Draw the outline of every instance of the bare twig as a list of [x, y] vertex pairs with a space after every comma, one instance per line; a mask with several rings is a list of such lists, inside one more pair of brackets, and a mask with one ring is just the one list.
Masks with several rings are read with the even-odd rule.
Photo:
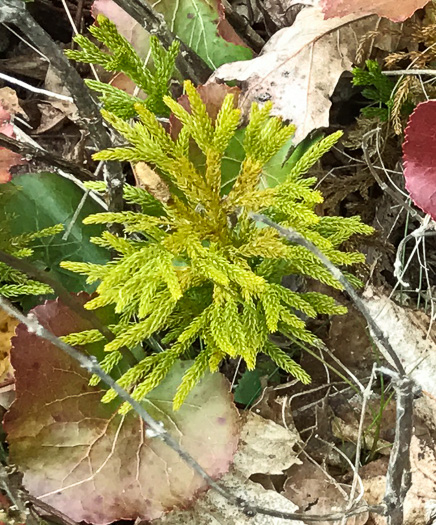
[[56, 519], [56, 523], [60, 523], [62, 525], [79, 525], [79, 524], [52, 506], [48, 504], [29, 494], [26, 494], [26, 498], [33, 507], [42, 511], [46, 515], [52, 518]]
[[[176, 37], [171, 32], [168, 28], [163, 16], [150, 6], [147, 1], [139, 0], [115, 0], [116, 5], [117, 4], [151, 34], [157, 36], [164, 46], [168, 48]], [[182, 42], [180, 42], [180, 53], [176, 61], [176, 65], [183, 78], [192, 80], [196, 84], [200, 84], [206, 81], [213, 71], [210, 68], [192, 49]]]
[[425, 75], [436, 76], [436, 70], [432, 69], [406, 69], [404, 70], [395, 70], [391, 71], [387, 70], [382, 71], [383, 74], [387, 76], [393, 76], [414, 75]]
[[265, 44], [265, 40], [252, 28], [248, 20], [237, 11], [228, 0], [221, 0], [222, 5], [224, 8], [226, 19], [235, 29], [241, 37], [252, 49], [258, 53], [260, 52]]
[[212, 489], [216, 491], [228, 501], [236, 506], [248, 516], [252, 517], [258, 514], [266, 515], [283, 519], [292, 520], [304, 518], [304, 520], [314, 522], [327, 520], [338, 521], [346, 517], [357, 515], [366, 512], [372, 512], [383, 513], [385, 509], [384, 505], [374, 506], [364, 505], [344, 513], [337, 513], [325, 515], [317, 515], [307, 516], [303, 513], [291, 513], [260, 507], [232, 494], [224, 487], [213, 480], [209, 475], [193, 457], [180, 447], [179, 443], [167, 432], [162, 424], [154, 419], [150, 415], [139, 402], [133, 399], [124, 389], [120, 387], [114, 379], [102, 370], [95, 358], [90, 358], [64, 342], [42, 326], [33, 314], [26, 316], [18, 310], [5, 298], [0, 295], [0, 307], [9, 314], [25, 324], [29, 332], [34, 333], [39, 337], [48, 341], [66, 353], [75, 360], [90, 373], [96, 375], [107, 385], [114, 390], [121, 399], [129, 404], [148, 426], [147, 433], [148, 437], [156, 437], [160, 439], [172, 449], [194, 470], [205, 480]]
[[[362, 482], [359, 474], [360, 460], [362, 444], [362, 440], [367, 403], [369, 398], [372, 393], [372, 386], [376, 376], [376, 364], [374, 364], [370, 379], [363, 393], [361, 412], [358, 431], [355, 455], [355, 462], [353, 472], [353, 479], [349, 497], [349, 503], [347, 507], [347, 510], [353, 507], [355, 503], [354, 498], [358, 482], [362, 486]], [[362, 489], [359, 499], [360, 500], [363, 495]], [[345, 519], [340, 525], [346, 525]]]
[[413, 414], [413, 402], [416, 386], [410, 378], [404, 375], [397, 374], [391, 370], [381, 367], [379, 371], [391, 377], [393, 386], [396, 392], [396, 415], [395, 438], [393, 446], [391, 451], [386, 479], [386, 487], [384, 501], [387, 509], [388, 525], [403, 525], [404, 501], [411, 484], [410, 446], [413, 430], [412, 416]]
[[406, 210], [410, 213], [412, 217], [422, 222], [423, 220], [419, 213], [405, 202], [395, 191], [382, 180], [374, 167], [369, 155], [368, 146], [368, 142], [371, 136], [372, 136], [380, 130], [377, 128], [368, 132], [363, 136], [362, 143], [362, 148], [366, 164], [369, 169], [371, 174], [374, 178], [382, 190], [391, 196], [393, 200], [402, 206]]
[[0, 72], [0, 79], [4, 80], [8, 82], [19, 86], [32, 92], [43, 95], [60, 100], [69, 102], [73, 102], [72, 97], [58, 93], [35, 87], [25, 82]]
[[[98, 107], [77, 71], [69, 62], [59, 47], [31, 16], [26, 8], [26, 4], [20, 0], [0, 0], [0, 22], [12, 23], [24, 34], [31, 34], [34, 45], [49, 58], [51, 65], [70, 93], [77, 108], [83, 124], [87, 128], [97, 150], [106, 149], [112, 145], [108, 130], [104, 127], [101, 115]], [[120, 164], [115, 162], [109, 162], [107, 166], [105, 179], [108, 187], [109, 211], [119, 211], [123, 209], [123, 176]]]
[[65, 158], [54, 153], [49, 152], [41, 148], [38, 148], [2, 134], [0, 134], [0, 146], [4, 147], [21, 155], [29, 160], [33, 160], [42, 162], [54, 168], [59, 168], [78, 177], [81, 180], [95, 180], [95, 176], [91, 171], [65, 159]]

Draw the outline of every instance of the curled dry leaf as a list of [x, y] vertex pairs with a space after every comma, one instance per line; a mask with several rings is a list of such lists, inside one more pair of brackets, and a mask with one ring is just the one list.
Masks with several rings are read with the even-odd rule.
[[436, 99], [418, 104], [410, 117], [405, 133], [405, 139], [403, 147], [404, 174], [407, 188], [414, 203], [426, 213], [430, 214], [432, 218], [436, 220]]
[[401, 22], [412, 16], [415, 11], [425, 6], [429, 0], [373, 0], [369, 2], [365, 0], [321, 0], [321, 4], [326, 18], [343, 17], [353, 13], [364, 15], [376, 14], [381, 17], [385, 17], [395, 22]]
[[[10, 459], [23, 473], [23, 484], [29, 492], [79, 522], [83, 520], [95, 524], [107, 524], [120, 519], [154, 520], [171, 508], [188, 505], [199, 491], [207, 489], [204, 480], [182, 461], [176, 453], [161, 441], [147, 436], [145, 425], [133, 411], [124, 417], [117, 413], [118, 403], [102, 404], [100, 400], [104, 390], [88, 386], [89, 374], [58, 348], [28, 332], [24, 325], [20, 325], [13, 343], [12, 362], [16, 372], [16, 400], [7, 414], [4, 421], [10, 447]], [[239, 430], [239, 417], [232, 401], [227, 380], [219, 373], [206, 375], [177, 413], [172, 412], [172, 398], [184, 372], [191, 362], [183, 362], [174, 366], [166, 380], [143, 400], [144, 406], [154, 418], [160, 421], [186, 451], [200, 463], [212, 477], [217, 478], [228, 470], [237, 446]], [[89, 324], [58, 302], [51, 301], [32, 310], [43, 325], [57, 335], [89, 329]]]
[[242, 92], [239, 101], [245, 116], [247, 116], [252, 102], [262, 103], [270, 100], [274, 103], [273, 113], [295, 124], [297, 129], [294, 139], [297, 144], [313, 129], [329, 126], [330, 98], [340, 77], [344, 71], [351, 70], [360, 38], [367, 32], [376, 29], [377, 17], [364, 17], [353, 14], [341, 19], [325, 20], [320, 8], [316, 7], [307, 7], [298, 14], [293, 25], [277, 32], [267, 43], [259, 57], [249, 61], [231, 63], [223, 65], [212, 75], [211, 80], [219, 82], [236, 80], [241, 83]]
[[161, 202], [168, 203], [171, 198], [171, 194], [167, 185], [157, 173], [144, 162], [139, 162], [132, 166], [137, 186], [144, 189]]
[[0, 406], [6, 409], [9, 408], [14, 398], [14, 375], [10, 360], [11, 338], [13, 337], [18, 321], [7, 314], [7, 313], [0, 309]]
[[10, 359], [11, 338], [13, 337], [18, 321], [7, 314], [7, 313], [0, 309], [0, 386], [7, 377], [7, 376], [11, 374]]

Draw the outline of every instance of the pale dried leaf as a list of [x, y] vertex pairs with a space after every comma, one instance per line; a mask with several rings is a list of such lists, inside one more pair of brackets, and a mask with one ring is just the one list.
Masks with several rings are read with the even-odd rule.
[[152, 195], [158, 200], [163, 203], [167, 203], [171, 198], [171, 194], [167, 185], [157, 173], [144, 162], [139, 162], [133, 166], [133, 170], [137, 186], [144, 189]]
[[210, 78], [218, 82], [235, 80], [241, 83], [242, 91], [239, 102], [246, 117], [253, 101], [261, 103], [271, 100], [274, 104], [273, 113], [296, 124], [295, 142], [300, 142], [313, 129], [327, 127], [329, 123], [330, 98], [342, 73], [351, 69], [360, 38], [367, 32], [376, 29], [377, 18], [351, 15], [341, 19], [325, 20], [320, 8], [316, 7], [307, 7], [300, 12], [292, 26], [281, 30], [274, 35], [264, 48], [260, 56], [250, 61], [236, 62], [223, 65]]
[[[220, 481], [231, 493], [253, 503], [268, 508], [288, 512], [297, 512], [298, 508], [294, 503], [277, 492], [272, 490], [266, 490], [262, 485], [246, 479], [253, 474], [281, 474], [292, 465], [302, 464], [293, 448], [299, 438], [297, 430], [293, 427], [287, 429], [271, 421], [250, 412], [245, 414], [243, 427], [241, 433], [240, 445], [234, 459], [233, 467]], [[228, 525], [304, 525], [299, 521], [291, 521], [258, 514], [254, 517], [249, 517], [245, 515], [234, 505], [230, 503], [215, 491], [210, 491], [198, 499], [194, 507], [188, 511], [174, 511], [153, 523], [157, 525], [180, 525], [188, 523], [192, 525], [209, 525], [213, 523], [220, 523]]]
[[401, 22], [412, 16], [415, 11], [425, 6], [429, 0], [373, 0], [369, 2], [365, 0], [322, 0], [321, 1], [326, 18], [339, 17], [343, 17], [352, 14], [365, 14], [367, 15], [376, 14], [381, 17], [385, 17], [395, 22]]
[[[407, 372], [421, 387], [432, 395], [436, 395], [436, 384], [434, 379], [436, 375], [436, 344], [434, 334], [434, 330], [427, 334], [430, 322], [429, 318], [424, 312], [407, 308], [397, 305], [379, 290], [370, 287], [363, 293], [363, 299], [367, 308], [396, 352]], [[384, 357], [391, 363], [390, 356], [386, 354]]]
[[239, 449], [234, 461], [234, 467], [242, 474], [248, 478], [253, 474], [258, 473], [278, 475], [295, 463], [300, 463], [293, 449], [296, 443], [300, 440], [298, 432], [295, 428], [287, 429], [277, 424], [270, 420], [267, 420], [249, 411], [246, 417], [245, 423], [241, 432]]

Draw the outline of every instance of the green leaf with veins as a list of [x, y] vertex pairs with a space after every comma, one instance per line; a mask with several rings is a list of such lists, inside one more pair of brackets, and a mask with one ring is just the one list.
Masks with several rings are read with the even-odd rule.
[[218, 9], [219, 0], [159, 0], [153, 3], [154, 9], [163, 15], [171, 31], [179, 37], [183, 42], [194, 50], [211, 68], [215, 69], [225, 63], [241, 60], [248, 60], [253, 58], [253, 52], [246, 47], [229, 42], [220, 35], [218, 29], [219, 18]]
[[[65, 231], [55, 236], [36, 240], [31, 247], [35, 250], [31, 260], [37, 266], [59, 281], [71, 292], [94, 291], [95, 285], [86, 285], [86, 278], [63, 269], [58, 265], [62, 260], [91, 261], [96, 264], [103, 264], [109, 260], [108, 251], [91, 243], [90, 237], [100, 235], [103, 228], [97, 225], [83, 227], [82, 219], [92, 213], [103, 211], [101, 206], [88, 196], [85, 200], [76, 219], [71, 223], [84, 195], [84, 191], [72, 182], [59, 175], [51, 173], [35, 173], [17, 176], [10, 182], [0, 186], [0, 193], [5, 195], [3, 211], [9, 216], [8, 225], [12, 236], [34, 232], [60, 223], [64, 224]], [[70, 227], [70, 231], [67, 238], [63, 238]]]

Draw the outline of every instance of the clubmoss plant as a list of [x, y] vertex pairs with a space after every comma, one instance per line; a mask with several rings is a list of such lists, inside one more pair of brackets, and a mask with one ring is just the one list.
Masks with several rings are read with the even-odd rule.
[[93, 25], [89, 29], [92, 35], [108, 49], [109, 53], [103, 51], [89, 39], [82, 35], [78, 35], [73, 39], [83, 50], [69, 50], [65, 52], [68, 57], [75, 60], [102, 66], [107, 72], [121, 72], [133, 80], [137, 87], [147, 95], [146, 101], [130, 95], [122, 90], [108, 84], [95, 80], [86, 80], [87, 86], [101, 94], [100, 99], [105, 109], [122, 118], [132, 118], [136, 116], [135, 105], [144, 106], [159, 115], [169, 115], [169, 110], [163, 101], [163, 97], [169, 94], [169, 83], [174, 69], [175, 61], [179, 51], [179, 42], [174, 40], [167, 52], [161, 45], [157, 37], [151, 35], [150, 40], [151, 55], [154, 65], [154, 72], [147, 68], [132, 46], [118, 31], [115, 24], [102, 15], [98, 15], [97, 20], [98, 25]]
[[[141, 102], [135, 102], [134, 107], [139, 119], [131, 124], [111, 111], [103, 110], [104, 117], [131, 145], [108, 149], [93, 155], [96, 160], [146, 162], [170, 184], [173, 196], [163, 204], [145, 190], [125, 185], [125, 201], [139, 205], [140, 211], [94, 214], [85, 219], [85, 224], [122, 223], [125, 231], [124, 239], [105, 232], [93, 242], [117, 252], [117, 257], [105, 265], [65, 262], [63, 267], [88, 276], [88, 282], [98, 282], [97, 295], [86, 304], [87, 309], [97, 309], [112, 304], [119, 317], [119, 323], [112, 327], [116, 337], [104, 346], [107, 354], [101, 364], [108, 373], [122, 360], [121, 347], [133, 348], [151, 336], [158, 336], [165, 347], [164, 351], [149, 355], [121, 376], [118, 381], [138, 401], [159, 384], [175, 363], [193, 349], [197, 349], [194, 363], [185, 374], [174, 398], [174, 409], [179, 408], [190, 391], [207, 369], [216, 372], [224, 359], [241, 357], [252, 370], [260, 353], [268, 355], [278, 366], [304, 383], [311, 381], [309, 374], [268, 337], [277, 332], [312, 345], [317, 345], [317, 338], [305, 327], [304, 316], [313, 318], [320, 314], [342, 314], [347, 310], [325, 294], [308, 291], [299, 293], [282, 286], [282, 278], [290, 274], [307, 276], [338, 289], [340, 285], [312, 253], [281, 238], [274, 229], [257, 224], [249, 219], [249, 213], [261, 211], [283, 226], [292, 227], [310, 240], [335, 264], [345, 266], [364, 261], [363, 254], [340, 251], [339, 246], [354, 234], [369, 234], [373, 231], [358, 218], [320, 217], [314, 209], [323, 199], [320, 192], [312, 188], [317, 179], [304, 175], [340, 138], [341, 132], [336, 132], [312, 146], [289, 172], [284, 182], [273, 188], [259, 189], [262, 167], [280, 150], [293, 134], [295, 128], [270, 115], [272, 105], [268, 103], [261, 108], [253, 104], [243, 143], [245, 155], [237, 178], [227, 195], [221, 196], [221, 161], [240, 121], [240, 111], [234, 108], [233, 95], [227, 95], [216, 119], [212, 121], [199, 94], [190, 82], [185, 82], [191, 113], [167, 95], [162, 100], [183, 126], [174, 140], [149, 108]], [[77, 346], [98, 341], [104, 337], [95, 329], [67, 336], [65, 340]], [[195, 164], [190, 152], [193, 141], [206, 160], [201, 168]], [[87, 185], [95, 191], [104, 191], [104, 183], [94, 182]], [[102, 400], [108, 402], [117, 396], [110, 389]], [[120, 410], [125, 413], [129, 406], [123, 405]]]

